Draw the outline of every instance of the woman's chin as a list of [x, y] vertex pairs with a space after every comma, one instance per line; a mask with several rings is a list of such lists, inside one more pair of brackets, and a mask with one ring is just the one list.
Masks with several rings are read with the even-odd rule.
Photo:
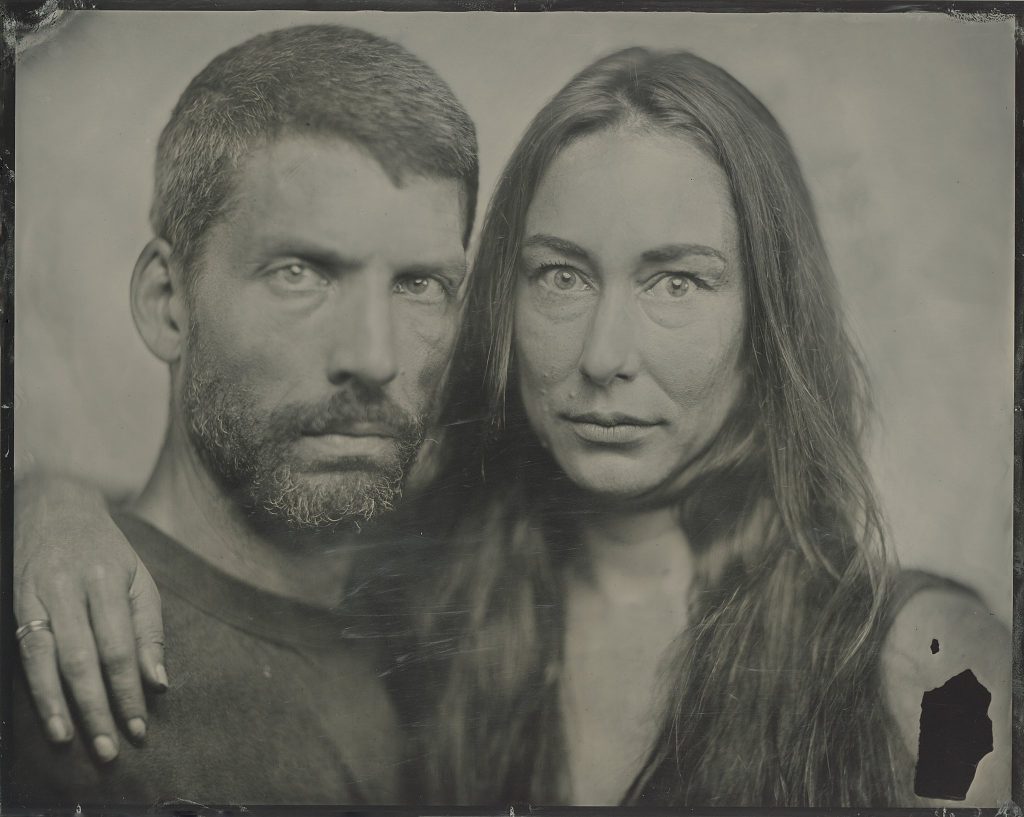
[[563, 467], [570, 480], [578, 490], [595, 498], [614, 504], [635, 502], [657, 492], [659, 488], [668, 477], [640, 468], [581, 467], [577, 464], [569, 464]]

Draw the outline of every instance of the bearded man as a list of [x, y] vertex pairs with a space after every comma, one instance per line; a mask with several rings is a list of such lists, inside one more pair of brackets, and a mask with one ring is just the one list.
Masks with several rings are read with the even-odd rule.
[[[175, 687], [148, 702], [149, 718], [127, 717], [126, 731], [137, 741], [119, 743], [113, 723], [87, 722], [89, 740], [52, 745], [43, 735], [19, 684], [7, 806], [150, 803], [181, 799], [209, 803], [398, 803], [402, 737], [392, 703], [381, 683], [376, 640], [344, 588], [357, 552], [374, 544], [374, 523], [392, 508], [429, 424], [453, 343], [476, 193], [477, 159], [474, 125], [443, 80], [397, 44], [341, 26], [305, 26], [260, 35], [218, 56], [193, 80], [179, 101], [158, 143], [152, 225], [155, 236], [140, 254], [131, 282], [131, 307], [139, 333], [150, 350], [170, 367], [171, 398], [167, 432], [157, 463], [141, 495], [117, 516], [117, 522], [156, 580], [162, 599], [167, 648], [174, 657]], [[88, 673], [96, 655], [60, 655], [62, 671]], [[70, 721], [58, 713], [44, 720], [51, 739], [70, 738]], [[21, 633], [26, 659], [49, 622]], [[167, 686], [166, 673], [158, 665], [155, 681]]]

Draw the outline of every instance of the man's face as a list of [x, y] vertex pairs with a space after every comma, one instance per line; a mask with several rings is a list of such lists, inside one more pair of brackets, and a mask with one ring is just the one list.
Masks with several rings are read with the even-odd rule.
[[298, 528], [321, 528], [351, 520], [368, 519], [391, 504], [423, 439], [450, 356], [458, 319], [457, 293], [465, 275], [461, 194], [458, 181], [412, 177], [397, 187], [373, 158], [342, 139], [286, 137], [252, 152], [237, 171], [228, 213], [208, 231], [189, 294], [189, 329], [183, 360], [180, 396], [190, 437], [210, 472], [247, 507]]

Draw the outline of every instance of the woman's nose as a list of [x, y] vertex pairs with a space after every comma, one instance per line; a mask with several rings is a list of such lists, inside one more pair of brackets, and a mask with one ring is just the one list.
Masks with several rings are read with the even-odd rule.
[[598, 385], [607, 385], [617, 379], [632, 380], [639, 370], [640, 357], [636, 344], [636, 319], [626, 298], [602, 297], [592, 321], [581, 359], [581, 371], [588, 379]]

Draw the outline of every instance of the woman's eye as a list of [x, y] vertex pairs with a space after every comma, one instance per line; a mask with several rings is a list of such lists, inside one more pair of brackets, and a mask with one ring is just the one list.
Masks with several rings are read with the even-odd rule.
[[688, 275], [674, 274], [669, 274], [661, 277], [646, 291], [653, 296], [666, 299], [681, 299], [695, 286], [693, 281]]
[[407, 276], [396, 280], [394, 291], [399, 294], [405, 295], [419, 302], [433, 304], [443, 302], [447, 298], [448, 292], [438, 279], [426, 276]]
[[273, 271], [272, 282], [283, 289], [291, 291], [301, 291], [318, 289], [328, 283], [325, 278], [307, 265], [299, 263], [292, 263]]
[[580, 273], [568, 267], [559, 266], [543, 269], [539, 277], [546, 286], [556, 291], [569, 293], [586, 291], [592, 288]]

